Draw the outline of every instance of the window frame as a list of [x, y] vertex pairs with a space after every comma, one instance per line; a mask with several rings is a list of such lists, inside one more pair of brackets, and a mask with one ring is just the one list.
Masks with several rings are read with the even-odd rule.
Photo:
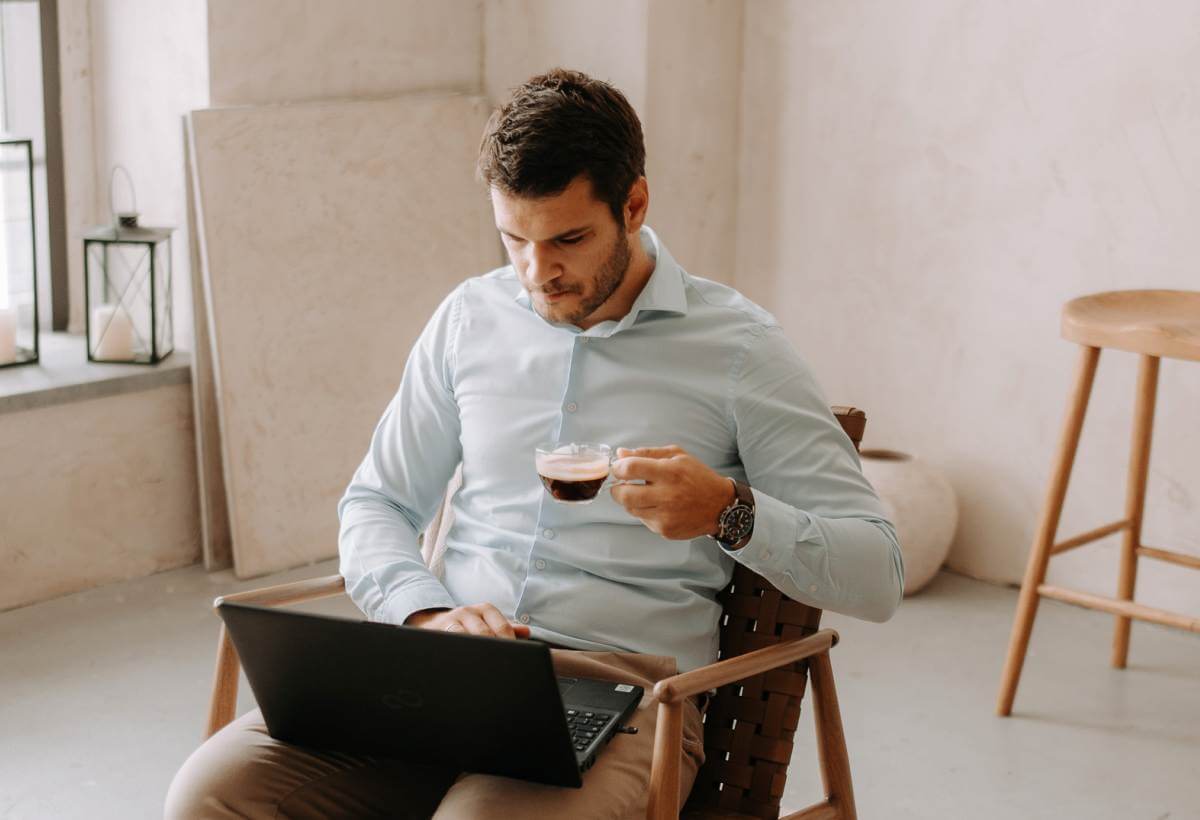
[[66, 206], [58, 27], [58, 0], [36, 0], [39, 4], [39, 23], [41, 46], [43, 101], [45, 173], [47, 196], [50, 294], [51, 318], [51, 329], [55, 331], [68, 330], [70, 298], [65, 210]]

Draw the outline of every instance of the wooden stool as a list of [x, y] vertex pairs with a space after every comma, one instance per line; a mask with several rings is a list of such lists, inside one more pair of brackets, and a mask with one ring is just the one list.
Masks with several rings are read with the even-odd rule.
[[[1063, 308], [1062, 337], [1082, 345], [1076, 379], [1044, 503], [1022, 585], [998, 700], [998, 715], [1010, 715], [1040, 596], [1116, 614], [1111, 664], [1116, 668], [1126, 667], [1131, 619], [1139, 619], [1200, 633], [1200, 618], [1185, 616], [1132, 602], [1139, 555], [1200, 569], [1200, 558], [1140, 544], [1160, 357], [1200, 361], [1200, 292], [1157, 290], [1136, 290], [1101, 293], [1074, 299]], [[1059, 543], [1054, 543], [1101, 348], [1113, 348], [1141, 354], [1124, 518]], [[1044, 584], [1049, 557], [1120, 531], [1124, 531], [1116, 600]]]

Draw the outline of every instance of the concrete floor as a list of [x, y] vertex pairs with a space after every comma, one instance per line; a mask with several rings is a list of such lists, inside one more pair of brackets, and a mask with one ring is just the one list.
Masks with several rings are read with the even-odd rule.
[[[1109, 669], [1110, 617], [1053, 602], [1043, 601], [1013, 718], [1002, 720], [992, 716], [997, 684], [1017, 592], [944, 573], [883, 626], [831, 615], [825, 621], [844, 637], [833, 656], [861, 818], [1113, 818], [1117, 820], [1200, 819], [1200, 636], [1139, 624], [1135, 626], [1129, 670]], [[148, 818], [158, 816], [167, 784], [178, 766], [199, 741], [210, 684], [217, 624], [207, 605], [218, 593], [335, 572], [333, 562], [250, 582], [237, 582], [227, 573], [209, 575], [194, 567], [118, 584], [0, 614], [0, 818]], [[799, 809], [821, 796], [810, 715], [806, 709], [783, 808]], [[313, 607], [319, 611], [357, 614], [343, 598]], [[243, 684], [241, 710], [252, 703]]]

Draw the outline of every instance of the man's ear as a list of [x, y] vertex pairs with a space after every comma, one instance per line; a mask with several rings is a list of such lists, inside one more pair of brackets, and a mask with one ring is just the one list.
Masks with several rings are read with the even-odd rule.
[[649, 201], [648, 183], [644, 176], [640, 176], [633, 184], [624, 205], [625, 229], [628, 234], [636, 234], [644, 223], [648, 209]]

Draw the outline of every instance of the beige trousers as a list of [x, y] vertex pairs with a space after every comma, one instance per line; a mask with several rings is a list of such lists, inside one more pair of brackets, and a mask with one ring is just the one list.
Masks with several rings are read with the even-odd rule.
[[[628, 724], [638, 728], [638, 734], [617, 734], [600, 753], [593, 768], [583, 774], [583, 788], [573, 789], [359, 755], [314, 752], [271, 739], [257, 708], [219, 731], [192, 754], [174, 778], [167, 795], [165, 814], [170, 819], [247, 818], [429, 818], [455, 820], [494, 818], [549, 818], [634, 820], [645, 816], [657, 710], [652, 691], [653, 683], [677, 673], [674, 658], [636, 654], [552, 650], [556, 671], [563, 675], [633, 683], [643, 686], [647, 693]], [[681, 803], [689, 792], [703, 758], [701, 712], [691, 700], [684, 705], [684, 738], [681, 752]]]

